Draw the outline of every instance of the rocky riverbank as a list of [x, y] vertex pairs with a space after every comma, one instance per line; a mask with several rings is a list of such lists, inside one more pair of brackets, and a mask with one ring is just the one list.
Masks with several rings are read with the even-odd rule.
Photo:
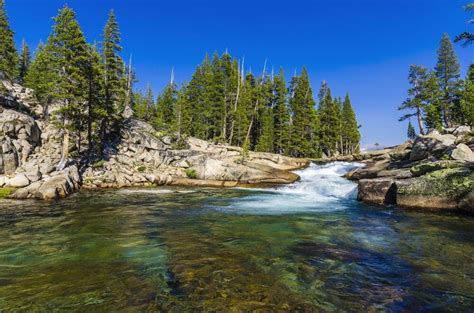
[[356, 169], [345, 176], [352, 180], [358, 181], [358, 199], [365, 202], [383, 205], [395, 205], [399, 207], [428, 210], [457, 210], [474, 213], [474, 134], [469, 126], [461, 126], [456, 128], [446, 129], [441, 133], [433, 131], [424, 136], [419, 136], [413, 141], [408, 141], [396, 147], [335, 159], [349, 161], [359, 161], [367, 164], [365, 168]]
[[150, 124], [134, 119], [127, 119], [120, 134], [107, 143], [104, 156], [99, 160], [70, 159], [66, 168], [58, 171], [57, 166], [61, 158], [61, 133], [53, 124], [48, 122], [48, 112], [55, 109], [45, 107], [35, 101], [31, 90], [15, 85], [4, 84], [10, 92], [10, 96], [0, 96], [0, 187], [16, 188], [9, 198], [20, 199], [32, 198], [39, 199], [52, 199], [64, 197], [81, 188], [93, 189], [161, 185], [206, 186], [229, 186], [292, 183], [300, 178], [290, 171], [308, 166], [310, 160], [291, 158], [275, 154], [250, 152], [244, 159], [242, 148], [216, 144], [193, 138], [180, 139], [156, 131]]

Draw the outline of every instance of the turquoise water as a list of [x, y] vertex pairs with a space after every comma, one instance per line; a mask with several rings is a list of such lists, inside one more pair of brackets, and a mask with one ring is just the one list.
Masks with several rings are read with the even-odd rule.
[[302, 181], [293, 185], [274, 189], [196, 189], [174, 188], [136, 189], [113, 191], [82, 192], [56, 203], [0, 200], [0, 311], [40, 312], [61, 311], [99, 312], [110, 311], [141, 312], [167, 311], [180, 312], [213, 311], [217, 312], [334, 311], [390, 311], [395, 312], [418, 311], [473, 312], [474, 303], [474, 219], [467, 217], [417, 213], [364, 205], [355, 201], [355, 185], [338, 177], [354, 165], [340, 163], [323, 166], [314, 166], [302, 172]]

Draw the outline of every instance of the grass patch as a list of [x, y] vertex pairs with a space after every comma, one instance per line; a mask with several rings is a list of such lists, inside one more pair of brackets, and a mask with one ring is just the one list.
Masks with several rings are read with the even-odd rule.
[[186, 169], [185, 172], [188, 178], [192, 179], [196, 179], [198, 178], [198, 174], [196, 170], [194, 169]]
[[92, 163], [92, 168], [94, 169], [98, 169], [103, 167], [105, 165], [106, 161], [104, 160], [100, 160], [98, 161], [93, 164]]
[[138, 166], [137, 169], [137, 171], [141, 173], [145, 172], [146, 168], [146, 167], [142, 165], [143, 166]]
[[13, 193], [16, 189], [15, 188], [7, 187], [3, 187], [5, 188], [0, 188], [0, 199], [3, 198], [7, 197]]

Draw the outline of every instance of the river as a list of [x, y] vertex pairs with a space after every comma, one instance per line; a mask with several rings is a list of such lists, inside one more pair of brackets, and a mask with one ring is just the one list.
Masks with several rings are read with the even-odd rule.
[[78, 193], [64, 200], [52, 203], [29, 201], [0, 200], [0, 311], [48, 312], [53, 311], [77, 311], [82, 312], [113, 311], [234, 312], [317, 311], [437, 311], [470, 312], [474, 306], [474, 218], [460, 216], [413, 212], [365, 205], [356, 201], [356, 185], [340, 177], [358, 164], [333, 163], [325, 165], [314, 165], [299, 172], [302, 180], [292, 185], [263, 189], [157, 188], [90, 191]]

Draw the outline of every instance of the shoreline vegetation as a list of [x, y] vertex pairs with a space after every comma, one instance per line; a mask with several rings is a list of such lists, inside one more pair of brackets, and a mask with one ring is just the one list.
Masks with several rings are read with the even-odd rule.
[[[407, 136], [411, 140], [392, 149], [361, 153], [359, 126], [348, 93], [345, 98], [333, 97], [327, 83], [323, 81], [315, 101], [308, 72], [304, 67], [287, 82], [283, 69], [269, 70], [265, 60], [261, 74], [255, 74], [245, 68], [245, 60], [233, 58], [229, 53], [206, 55], [188, 83], [178, 86], [172, 73], [169, 83], [156, 100], [150, 87], [144, 93], [133, 88], [137, 78], [131, 60], [123, 61], [119, 26], [114, 12], [110, 11], [103, 33], [103, 43], [88, 44], [73, 10], [68, 5], [60, 9], [48, 40], [38, 46], [32, 59], [28, 44], [23, 41], [20, 53], [16, 51], [3, 0], [0, 0], [0, 40], [2, 44], [0, 68], [0, 132], [1, 151], [0, 184], [2, 196], [17, 199], [55, 199], [64, 197], [80, 189], [115, 188], [160, 185], [211, 186], [248, 186], [292, 183], [300, 178], [291, 170], [307, 167], [311, 159], [324, 160], [363, 161], [368, 167], [349, 173], [347, 177], [359, 181], [359, 200], [373, 203], [425, 209], [441, 209], [472, 210], [472, 176], [474, 103], [473, 99], [474, 67], [472, 63], [465, 81], [460, 78], [460, 67], [449, 37], [443, 34], [438, 55], [438, 63], [434, 71], [415, 65], [410, 68], [408, 99], [400, 106], [400, 110], [412, 110], [399, 120], [416, 118], [419, 135], [409, 120]], [[445, 181], [461, 192], [444, 194], [430, 189], [430, 184], [437, 184], [438, 180]], [[459, 39], [469, 43], [465, 34]]]

